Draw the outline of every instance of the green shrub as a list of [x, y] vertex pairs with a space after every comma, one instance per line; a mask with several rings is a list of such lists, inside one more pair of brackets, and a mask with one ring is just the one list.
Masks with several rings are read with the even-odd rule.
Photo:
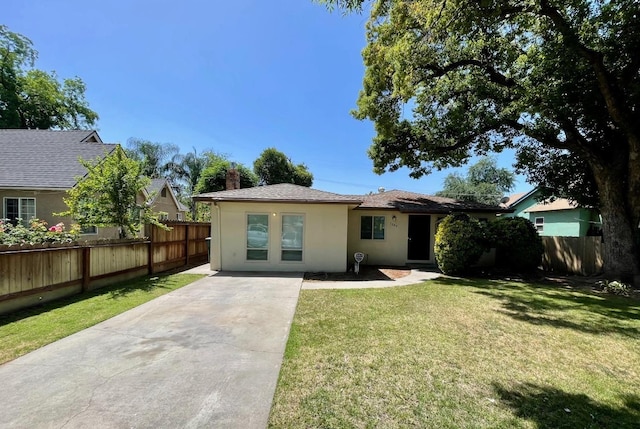
[[6, 219], [0, 219], [0, 245], [30, 245], [48, 243], [68, 243], [76, 241], [79, 236], [79, 226], [73, 224], [70, 231], [65, 231], [65, 227], [63, 223], [59, 223], [53, 226], [48, 227], [46, 222], [35, 218], [30, 220], [28, 227], [24, 226], [20, 220], [15, 226]]
[[527, 219], [519, 217], [498, 218], [489, 224], [489, 233], [492, 246], [496, 248], [496, 266], [508, 269], [515, 272], [526, 272], [535, 270], [540, 264], [544, 250], [541, 238], [532, 222]]
[[435, 238], [434, 253], [438, 266], [443, 273], [448, 274], [458, 274], [464, 272], [478, 261], [483, 252], [487, 249], [484, 225], [477, 220], [465, 214], [455, 214], [445, 217], [439, 225]]

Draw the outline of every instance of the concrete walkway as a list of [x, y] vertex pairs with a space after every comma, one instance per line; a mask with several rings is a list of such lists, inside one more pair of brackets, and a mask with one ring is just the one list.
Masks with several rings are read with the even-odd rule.
[[360, 281], [304, 281], [302, 285], [302, 289], [348, 289], [371, 288], [377, 288], [394, 287], [415, 284], [440, 277], [442, 275], [434, 270], [418, 269], [412, 269], [409, 275], [397, 279]]
[[0, 367], [0, 384], [3, 392], [0, 404], [0, 428], [262, 428], [266, 426], [286, 342], [302, 282], [302, 274], [218, 273], [209, 276], [97, 325], [44, 347]]

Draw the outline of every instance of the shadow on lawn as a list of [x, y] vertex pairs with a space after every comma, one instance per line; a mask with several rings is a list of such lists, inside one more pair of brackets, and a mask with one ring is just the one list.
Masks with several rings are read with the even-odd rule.
[[494, 390], [504, 404], [513, 410], [518, 417], [533, 421], [541, 428], [637, 428], [640, 420], [640, 397], [636, 395], [630, 395], [622, 398], [624, 403], [623, 407], [616, 408], [597, 402], [583, 394], [568, 393], [555, 388], [526, 383], [510, 389], [494, 383]]
[[104, 295], [108, 295], [110, 299], [116, 299], [123, 298], [132, 293], [138, 291], [142, 291], [149, 292], [155, 289], [166, 289], [167, 287], [163, 285], [163, 280], [168, 274], [163, 274], [159, 276], [149, 277], [121, 282], [86, 292], [54, 300], [43, 304], [20, 310], [11, 313], [0, 315], [0, 326], [44, 313], [98, 296]]
[[[640, 336], [640, 327], [629, 326], [629, 321], [640, 321], [640, 304], [637, 300], [609, 295], [599, 295], [581, 290], [549, 285], [501, 281], [441, 278], [433, 281], [435, 283], [457, 286], [473, 287], [475, 292], [501, 301], [501, 312], [515, 319], [538, 325], [548, 325], [560, 328], [565, 328], [593, 334], [615, 333], [636, 338]], [[567, 311], [573, 312], [571, 317], [567, 317]]]

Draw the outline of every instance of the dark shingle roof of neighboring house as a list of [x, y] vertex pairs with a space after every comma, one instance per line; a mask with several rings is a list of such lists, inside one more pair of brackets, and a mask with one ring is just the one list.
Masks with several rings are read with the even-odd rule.
[[168, 181], [164, 178], [153, 178], [155, 179], [151, 179], [151, 183], [146, 188], [147, 193], [150, 195], [159, 193], [167, 182]]
[[331, 203], [358, 204], [362, 202], [362, 198], [337, 194], [318, 190], [303, 186], [291, 184], [276, 184], [256, 187], [207, 193], [196, 195], [192, 198], [197, 201], [223, 201], [246, 202], [281, 202], [304, 203]]
[[362, 204], [357, 207], [361, 209], [400, 210], [400, 212], [415, 213], [439, 213], [462, 212], [509, 212], [510, 210], [495, 206], [472, 202], [460, 201], [453, 199], [398, 190], [392, 190], [374, 194], [364, 195]]
[[86, 175], [86, 169], [79, 163], [78, 159], [91, 160], [111, 152], [118, 146], [114, 144], [104, 144], [96, 132], [91, 130], [13, 130], [1, 129], [0, 137], [0, 188], [25, 189], [68, 189], [74, 186], [76, 182], [76, 177]]

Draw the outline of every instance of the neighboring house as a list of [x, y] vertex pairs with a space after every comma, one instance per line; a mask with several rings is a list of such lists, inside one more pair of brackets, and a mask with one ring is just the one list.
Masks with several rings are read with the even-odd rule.
[[530, 220], [535, 226], [540, 236], [552, 236], [581, 237], [589, 235], [597, 235], [602, 227], [597, 211], [586, 208], [582, 208], [564, 198], [557, 198], [552, 201], [548, 199], [540, 202], [540, 191], [536, 188], [529, 192], [511, 195], [502, 205], [506, 208], [513, 209], [512, 213], [505, 215], [512, 217], [519, 216]]
[[169, 182], [164, 178], [151, 179], [151, 183], [146, 189], [145, 197], [154, 212], [162, 212], [161, 219], [166, 220], [177, 220], [179, 221], [186, 220], [186, 213], [188, 212], [188, 208], [179, 202]]
[[193, 197], [195, 201], [210, 203], [212, 220], [211, 265], [213, 270], [280, 271], [315, 271], [336, 272], [345, 271], [355, 252], [363, 252], [366, 256], [364, 263], [380, 265], [404, 265], [408, 263], [434, 264], [434, 236], [438, 222], [451, 212], [465, 212], [479, 219], [490, 219], [507, 209], [474, 203], [460, 202], [452, 199], [400, 191], [391, 191], [370, 195], [353, 196], [336, 194], [290, 184], [279, 184], [201, 194]]
[[[63, 200], [67, 191], [75, 185], [78, 178], [86, 174], [86, 169], [80, 164], [79, 159], [94, 160], [109, 154], [116, 148], [117, 144], [104, 144], [96, 131], [88, 130], [12, 130], [2, 129], [0, 133], [0, 200], [0, 219], [21, 219], [25, 222], [34, 217], [45, 221], [51, 226], [63, 221], [67, 229], [73, 222], [72, 218], [55, 216], [52, 214], [66, 211], [67, 207]], [[154, 179], [144, 194], [139, 195], [139, 203], [151, 199], [149, 203], [155, 211], [167, 212], [167, 218], [173, 220], [183, 220], [187, 209], [177, 200], [173, 191], [165, 179]], [[118, 238], [118, 229], [114, 227], [105, 228], [90, 227], [83, 229], [83, 239]]]
[[[53, 213], [65, 211], [67, 207], [63, 200], [66, 195], [66, 191], [75, 185], [77, 177], [85, 175], [87, 170], [80, 164], [79, 159], [93, 160], [111, 153], [118, 145], [103, 143], [97, 132], [90, 130], [15, 130], [1, 129], [0, 134], [0, 201], [0, 218], [13, 220], [20, 217], [24, 222], [35, 217], [45, 221], [52, 226], [62, 221], [68, 229], [73, 222], [70, 218], [53, 216]], [[93, 228], [84, 229], [88, 238], [107, 238], [118, 237], [117, 228]]]

